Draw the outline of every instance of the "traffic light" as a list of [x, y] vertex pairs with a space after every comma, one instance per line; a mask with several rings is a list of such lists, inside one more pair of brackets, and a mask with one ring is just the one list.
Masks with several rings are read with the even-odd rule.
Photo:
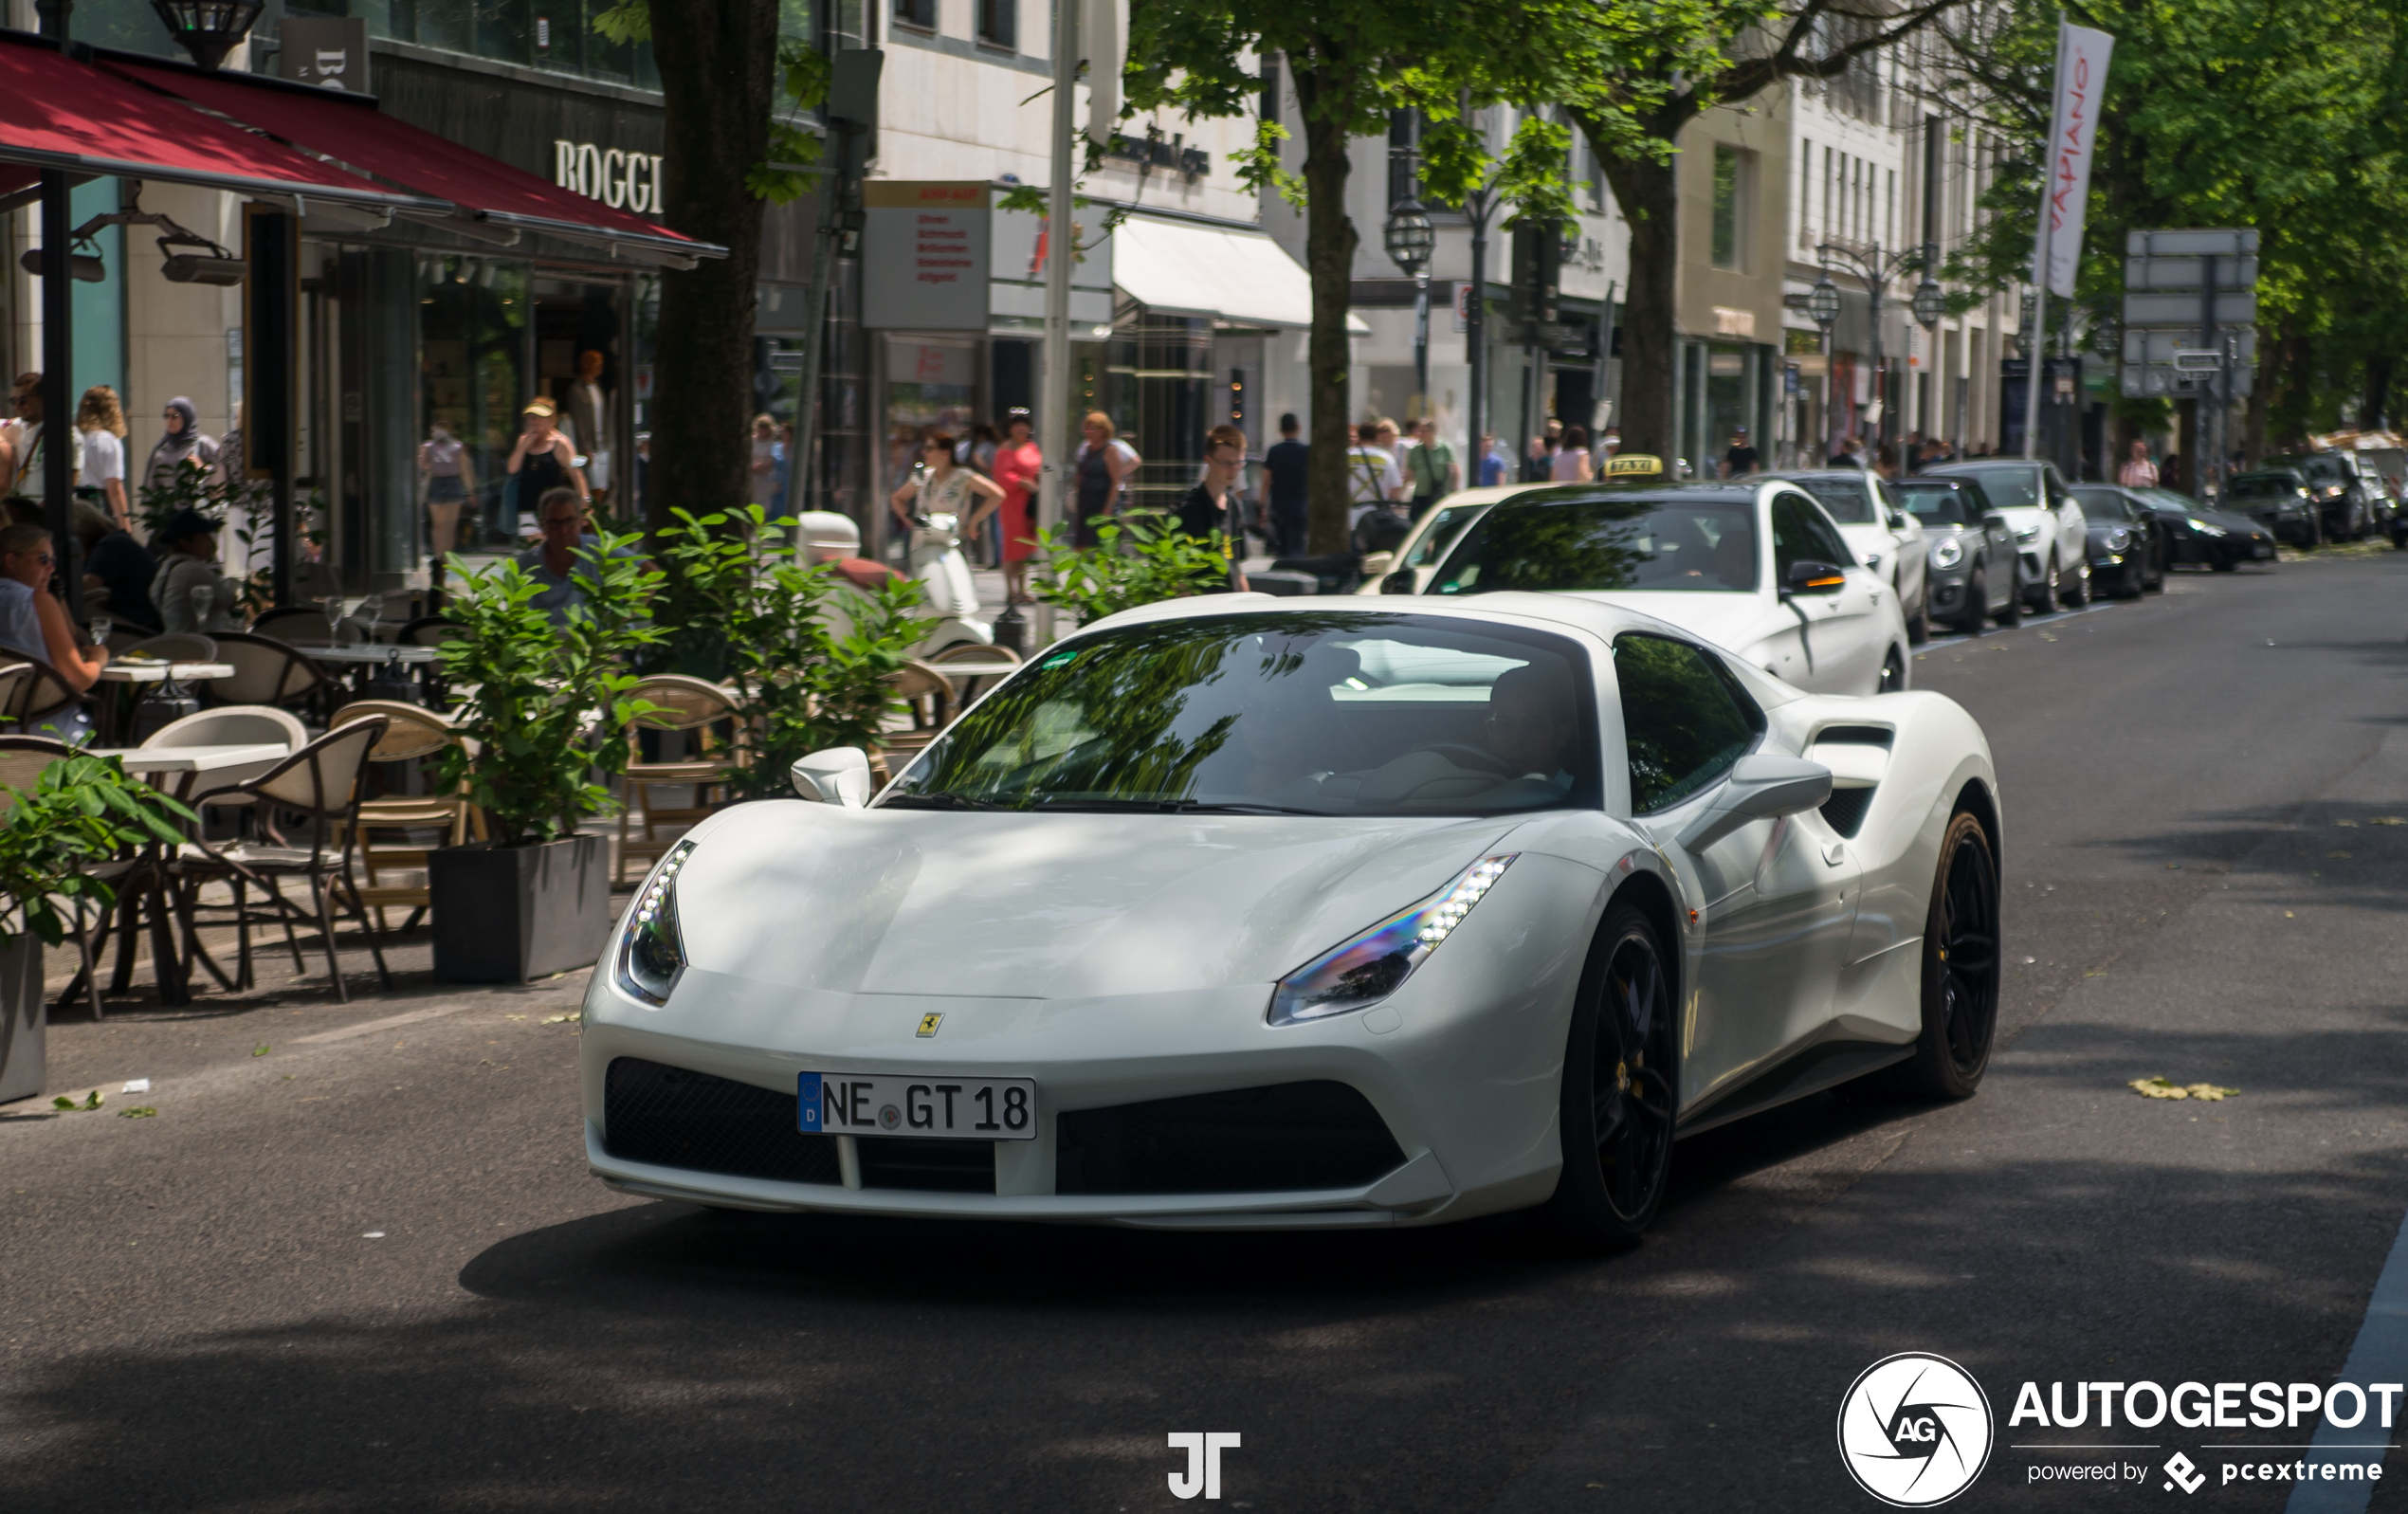
[[1511, 243], [1511, 282], [1507, 314], [1511, 344], [1551, 346], [1560, 340], [1560, 294], [1562, 242], [1560, 227], [1556, 223], [1524, 224], [1513, 228]]

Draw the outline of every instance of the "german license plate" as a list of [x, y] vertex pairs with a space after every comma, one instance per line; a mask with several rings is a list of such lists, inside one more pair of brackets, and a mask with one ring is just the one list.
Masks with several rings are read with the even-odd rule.
[[798, 1075], [798, 1128], [807, 1133], [997, 1140], [1034, 1139], [1036, 1088], [1033, 1081], [924, 1074], [906, 1076], [804, 1073]]
[[2255, 547], [2253, 556], [2261, 558], [2271, 558], [2274, 555], [2274, 550], [2271, 544], [2259, 543]]

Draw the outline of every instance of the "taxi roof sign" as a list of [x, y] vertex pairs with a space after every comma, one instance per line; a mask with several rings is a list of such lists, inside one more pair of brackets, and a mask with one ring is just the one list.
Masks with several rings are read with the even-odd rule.
[[1661, 476], [1665, 470], [1660, 456], [1645, 454], [1620, 454], [1609, 458], [1606, 463], [1605, 472], [1607, 477], [1627, 476]]

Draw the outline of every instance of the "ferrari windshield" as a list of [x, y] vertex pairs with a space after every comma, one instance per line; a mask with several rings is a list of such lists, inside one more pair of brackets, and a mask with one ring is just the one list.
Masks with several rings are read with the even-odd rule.
[[1480, 815], [1602, 803], [1593, 678], [1585, 652], [1560, 635], [1436, 616], [1301, 612], [1172, 620], [1079, 639], [1047, 653], [976, 705], [924, 752], [880, 801], [882, 807], [1182, 812], [1197, 811], [1335, 815]]
[[1464, 531], [1428, 589], [1441, 595], [1493, 592], [1667, 591], [1753, 592], [1760, 581], [1754, 492], [1732, 491], [1704, 498], [1669, 498], [1657, 493], [1509, 503], [1495, 507]]
[[1975, 523], [1982, 503], [1977, 486], [1953, 486], [1939, 483], [1909, 478], [1894, 485], [1900, 494], [1906, 509], [1929, 525], [1962, 525]]

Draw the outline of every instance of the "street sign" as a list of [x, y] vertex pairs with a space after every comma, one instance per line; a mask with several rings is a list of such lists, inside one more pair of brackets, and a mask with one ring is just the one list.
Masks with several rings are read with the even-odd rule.
[[2184, 371], [2170, 364], [2126, 364], [2121, 370], [2121, 392], [2128, 397], [2163, 398], [2187, 398], [2220, 393], [2228, 378], [2231, 398], [2247, 398], [2253, 391], [2253, 366], [2235, 366], [2227, 376], [2216, 370], [2198, 372]]
[[[2126, 290], [2198, 290], [2205, 287], [2206, 259], [2182, 257], [2127, 258], [2125, 277]], [[2215, 263], [2216, 286], [2220, 290], [2244, 290], [2253, 288], [2258, 276], [2258, 260], [2253, 256], [2218, 257]]]
[[[2201, 350], [2196, 319], [2189, 324], [2177, 330], [2126, 328], [2123, 336], [2122, 361], [2125, 364], [2179, 365], [2179, 353], [2200, 350], [2221, 353], [2227, 341], [2236, 344], [2235, 362], [2242, 367], [2253, 367], [2256, 360], [2254, 329], [2246, 329], [2222, 333], [2214, 348]], [[2218, 296], [2219, 322], [2225, 298]]]
[[2253, 257], [2258, 251], [2258, 232], [2253, 228], [2189, 228], [2181, 229], [2133, 230], [2127, 233], [2127, 258], [2198, 258], [2211, 256], [2221, 258]]
[[[2124, 302], [2123, 322], [2125, 327], [2154, 327], [2196, 331], [2200, 327], [2204, 294], [2199, 292], [2127, 294]], [[2218, 327], [2253, 325], [2255, 318], [2255, 295], [2253, 291], [2218, 291], [2214, 301], [2214, 320]]]
[[2177, 349], [2172, 365], [2177, 372], [2197, 374], [2216, 372], [2223, 367], [2224, 354], [2212, 349]]

